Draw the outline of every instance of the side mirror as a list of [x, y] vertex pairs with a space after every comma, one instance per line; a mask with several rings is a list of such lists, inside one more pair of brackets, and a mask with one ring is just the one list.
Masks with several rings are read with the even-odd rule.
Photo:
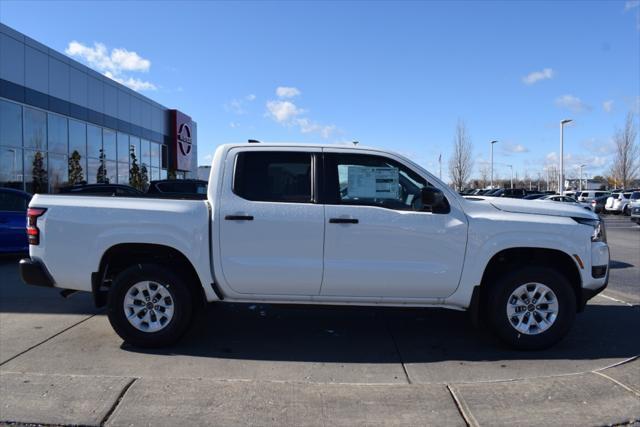
[[443, 192], [435, 187], [426, 187], [422, 188], [421, 193], [421, 199], [424, 210], [429, 210], [434, 213], [450, 213], [450, 207], [448, 202], [444, 196]]

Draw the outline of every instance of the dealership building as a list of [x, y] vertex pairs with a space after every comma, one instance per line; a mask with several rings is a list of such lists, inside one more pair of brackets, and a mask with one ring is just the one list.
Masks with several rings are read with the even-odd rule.
[[169, 109], [99, 73], [5, 25], [0, 23], [0, 186], [21, 189], [31, 193], [55, 193], [60, 186], [81, 183], [107, 183], [130, 184], [170, 178], [197, 178], [197, 126], [188, 115], [175, 109]]

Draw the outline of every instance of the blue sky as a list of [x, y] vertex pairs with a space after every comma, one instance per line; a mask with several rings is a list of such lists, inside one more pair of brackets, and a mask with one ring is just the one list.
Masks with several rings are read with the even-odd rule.
[[465, 121], [474, 146], [476, 176], [489, 159], [489, 141], [496, 138], [495, 161], [497, 174], [506, 179], [511, 163], [521, 177], [526, 171], [535, 178], [545, 165], [557, 161], [560, 119], [575, 119], [565, 131], [566, 175], [573, 174], [575, 164], [588, 163], [585, 172], [592, 176], [607, 169], [612, 154], [611, 136], [630, 110], [638, 112], [640, 100], [640, 6], [638, 1], [352, 2], [71, 2], [0, 1], [0, 20], [33, 38], [136, 87], [139, 91], [164, 105], [184, 111], [198, 122], [199, 164], [206, 164], [218, 144], [256, 139], [265, 141], [342, 142], [357, 140], [366, 145], [388, 148], [408, 155], [437, 174], [437, 155], [443, 153], [444, 176], [458, 118]]

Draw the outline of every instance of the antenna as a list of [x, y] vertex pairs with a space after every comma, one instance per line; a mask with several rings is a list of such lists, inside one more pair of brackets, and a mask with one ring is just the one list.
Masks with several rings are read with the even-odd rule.
[[354, 146], [357, 146], [359, 143], [359, 141], [354, 141], [352, 142]]
[[258, 140], [252, 139], [248, 139], [248, 143], [260, 143], [260, 141]]

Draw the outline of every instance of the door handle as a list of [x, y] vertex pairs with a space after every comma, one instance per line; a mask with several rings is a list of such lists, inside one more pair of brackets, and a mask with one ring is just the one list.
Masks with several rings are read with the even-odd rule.
[[225, 220], [241, 221], [250, 221], [254, 220], [254, 217], [250, 215], [226, 215], [225, 218]]
[[337, 224], [358, 224], [359, 220], [358, 219], [350, 218], [330, 218], [328, 223]]

